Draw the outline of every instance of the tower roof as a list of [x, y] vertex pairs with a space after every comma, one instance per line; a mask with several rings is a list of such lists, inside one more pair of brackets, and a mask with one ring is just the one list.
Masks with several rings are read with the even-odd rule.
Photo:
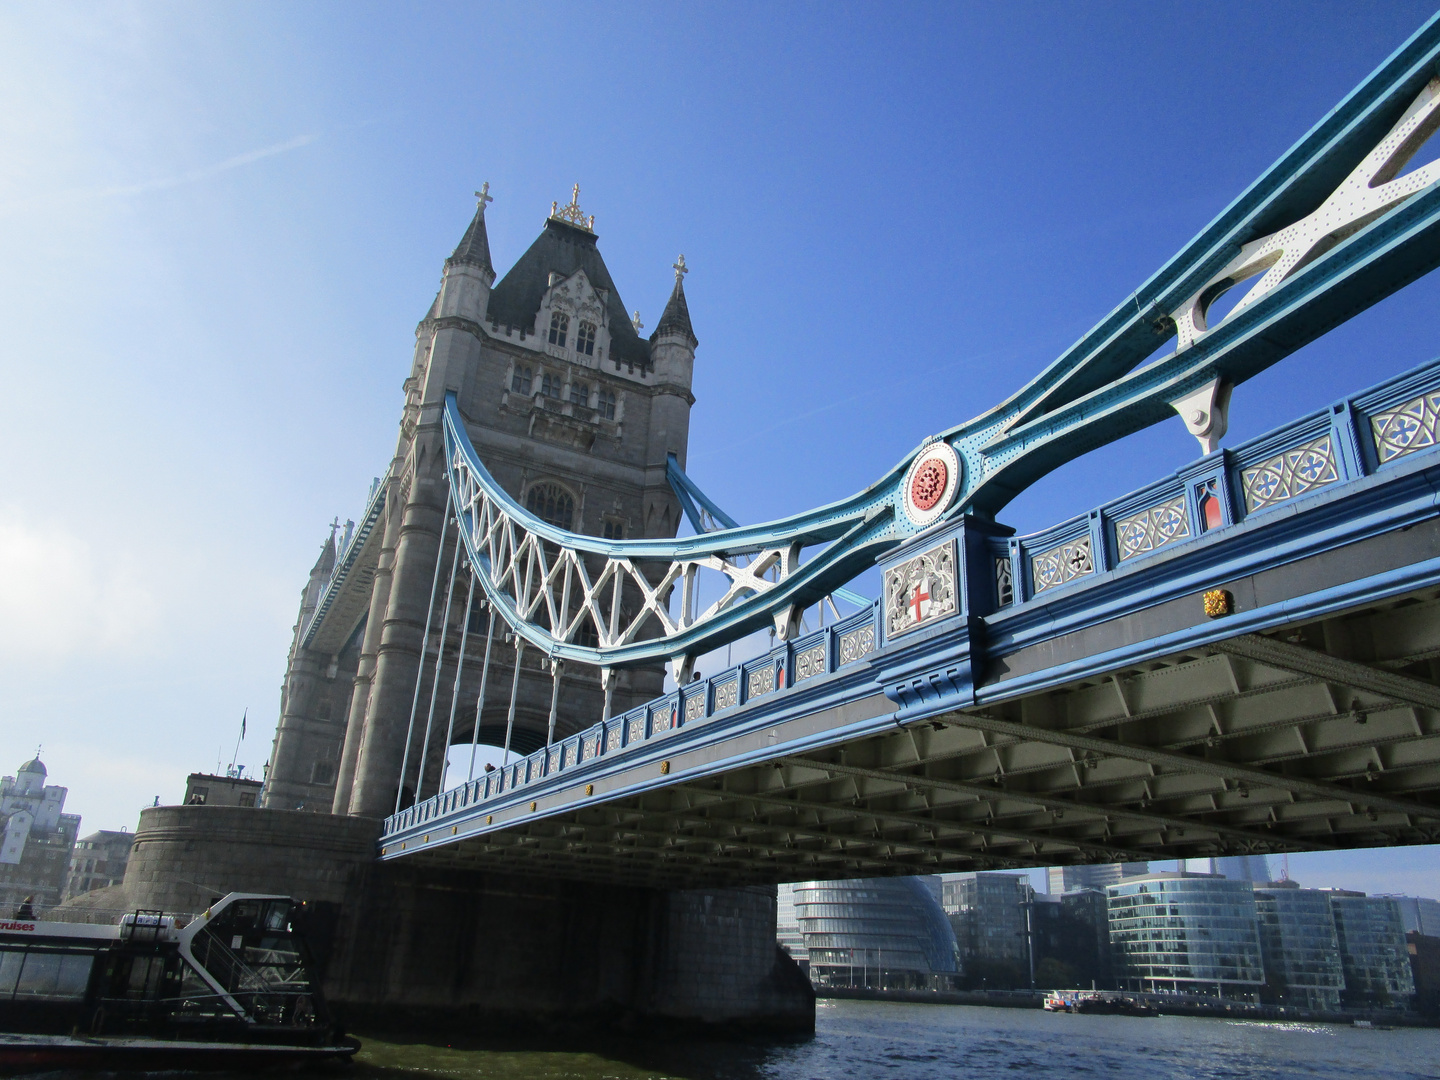
[[680, 334], [687, 338], [692, 349], [699, 343], [694, 334], [683, 288], [683, 277], [678, 273], [673, 291], [650, 339], [652, 343], [659, 338], [668, 334]]
[[18, 771], [19, 774], [28, 773], [37, 774], [41, 776], [47, 776], [48, 772], [46, 768], [40, 760], [37, 756], [21, 765]]
[[490, 292], [487, 318], [490, 322], [535, 332], [535, 319], [550, 283], [549, 275], [554, 271], [567, 278], [582, 268], [593, 287], [607, 291], [606, 304], [609, 325], [611, 359], [623, 364], [650, 365], [650, 345], [638, 336], [600, 253], [595, 233], [551, 216], [538, 238]]
[[337, 524], [332, 530], [322, 547], [322, 551], [311, 572], [312, 576], [318, 574], [328, 578], [334, 567], [337, 559], [336, 532]]
[[492, 264], [485, 221], [485, 208], [489, 198], [483, 191], [488, 191], [488, 182], [481, 193], [477, 191], [478, 205], [472, 221], [448, 261], [449, 264], [463, 263], [476, 266], [487, 272], [493, 277], [495, 272]]

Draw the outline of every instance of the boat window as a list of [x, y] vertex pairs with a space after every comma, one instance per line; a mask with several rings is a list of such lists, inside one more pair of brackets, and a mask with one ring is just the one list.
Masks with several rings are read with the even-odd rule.
[[136, 998], [147, 998], [158, 997], [160, 987], [165, 971], [165, 958], [160, 956], [137, 956], [132, 959], [127, 986], [125, 992], [127, 997]]
[[84, 997], [94, 959], [94, 954], [62, 953], [31, 950], [26, 956], [14, 989], [14, 1000], [61, 999], [80, 999]]
[[0, 999], [8, 999], [13, 995], [18, 977], [25, 954], [23, 950], [7, 950], [0, 954]]

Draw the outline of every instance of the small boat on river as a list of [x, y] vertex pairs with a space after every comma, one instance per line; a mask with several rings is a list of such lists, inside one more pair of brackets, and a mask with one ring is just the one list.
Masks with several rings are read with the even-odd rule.
[[1157, 1016], [1159, 1011], [1154, 1006], [1129, 994], [1110, 991], [1088, 990], [1054, 990], [1047, 993], [1042, 1008], [1047, 1011], [1102, 1015]]
[[286, 896], [231, 893], [194, 918], [141, 910], [124, 916], [114, 925], [96, 925], [21, 918], [0, 921], [0, 1071], [8, 1073], [46, 1069], [178, 1069], [221, 1068], [239, 1071], [313, 1061], [349, 1059], [360, 1044], [344, 1036], [328, 1015], [300, 927], [303, 905]]

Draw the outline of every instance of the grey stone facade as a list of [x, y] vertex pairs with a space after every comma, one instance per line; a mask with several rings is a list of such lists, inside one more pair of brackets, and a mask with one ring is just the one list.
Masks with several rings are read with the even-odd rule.
[[119, 885], [123, 880], [134, 838], [133, 834], [124, 831], [102, 830], [78, 839], [74, 846], [68, 882], [65, 891], [65, 900], [99, 889]]
[[[641, 339], [601, 258], [592, 225], [575, 206], [553, 209], [539, 237], [499, 282], [491, 263], [483, 201], [444, 270], [439, 293], [418, 327], [394, 457], [376, 495], [379, 510], [362, 543], [327, 541], [305, 587], [282, 692], [282, 706], [262, 805], [377, 817], [438, 789], [453, 698], [453, 744], [503, 744], [517, 658], [500, 625], [495, 632], [485, 704], [474, 732], [488, 615], [472, 612], [466, 656], [455, 695], [457, 655], [467, 597], [463, 571], [452, 594], [438, 679], [434, 676], [455, 534], [442, 530], [447, 502], [442, 419], [446, 393], [454, 393], [472, 441], [488, 471], [522, 504], [540, 516], [583, 533], [617, 538], [674, 536], [681, 509], [666, 479], [667, 454], [686, 459], [695, 341], [678, 262], [674, 290], [652, 336]], [[552, 673], [535, 649], [522, 653], [511, 748], [526, 753], [546, 741], [552, 690]], [[560, 674], [557, 738], [599, 720], [605, 702], [598, 671], [571, 665]], [[648, 669], [616, 672], [612, 706], [617, 712], [661, 693], [664, 672]], [[439, 733], [423, 745], [425, 723], [433, 714]], [[438, 563], [441, 583], [426, 633]], [[417, 700], [419, 719], [410, 732], [410, 716]], [[403, 791], [399, 772], [409, 753]]]

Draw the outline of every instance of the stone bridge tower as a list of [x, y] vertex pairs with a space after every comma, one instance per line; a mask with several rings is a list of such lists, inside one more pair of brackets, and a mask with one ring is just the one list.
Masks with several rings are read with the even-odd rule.
[[[444, 266], [439, 292], [418, 328], [394, 458], [373, 492], [360, 525], [327, 542], [305, 588], [282, 693], [282, 708], [263, 799], [265, 806], [380, 817], [440, 784], [443, 740], [454, 702], [454, 744], [503, 744], [517, 655], [499, 622], [491, 646], [487, 695], [474, 732], [488, 617], [473, 611], [464, 668], [455, 675], [467, 592], [457, 579], [438, 679], [433, 680], [455, 532], [442, 532], [447, 497], [442, 416], [446, 393], [455, 393], [471, 439], [487, 468], [521, 504], [543, 519], [583, 533], [614, 538], [674, 536], [681, 509], [665, 478], [668, 453], [686, 461], [695, 339], [683, 290], [684, 258], [678, 259], [674, 289], [652, 335], [641, 338], [639, 316], [629, 316], [597, 246], [593, 217], [580, 214], [577, 185], [569, 206], [553, 205], [538, 238], [497, 283], [486, 230], [487, 192], [481, 191], [475, 216]], [[545, 743], [553, 676], [537, 649], [522, 647], [511, 749], [524, 754]], [[556, 737], [593, 723], [603, 712], [603, 696], [597, 671], [573, 665], [561, 673]], [[617, 672], [612, 707], [618, 712], [660, 694], [662, 670]], [[440, 725], [420, 778], [421, 732], [430, 714]], [[403, 791], [398, 783], [410, 731], [410, 766]], [[442, 568], [427, 636], [437, 561]]]

